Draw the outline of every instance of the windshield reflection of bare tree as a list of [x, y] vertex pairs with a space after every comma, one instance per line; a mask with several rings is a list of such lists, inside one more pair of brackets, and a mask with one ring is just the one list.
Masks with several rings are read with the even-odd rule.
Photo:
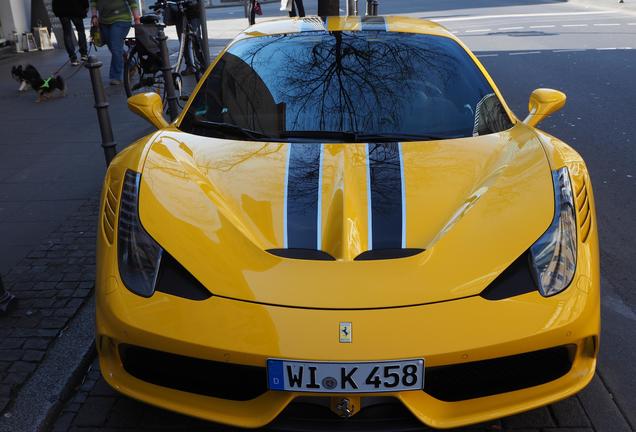
[[[374, 37], [366, 33], [346, 32], [332, 32], [328, 38], [314, 44], [309, 54], [306, 50], [286, 50], [287, 66], [276, 74], [281, 83], [282, 100], [295, 109], [295, 113], [287, 113], [287, 129], [291, 131], [305, 131], [315, 127], [315, 118], [319, 119], [320, 129], [329, 131], [370, 133], [377, 132], [405, 132], [399, 130], [404, 110], [412, 99], [412, 92], [443, 91], [431, 83], [448, 85], [457, 64], [456, 60], [439, 49], [427, 49], [409, 44], [404, 35], [385, 34], [381, 37]], [[383, 113], [382, 118], [377, 115], [378, 109]]]

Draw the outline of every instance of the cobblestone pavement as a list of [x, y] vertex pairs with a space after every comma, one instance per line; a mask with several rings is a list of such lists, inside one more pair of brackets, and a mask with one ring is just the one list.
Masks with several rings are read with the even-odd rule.
[[0, 414], [5, 409], [16, 392], [27, 380], [43, 359], [49, 346], [92, 293], [95, 279], [95, 235], [98, 200], [90, 199], [60, 227], [51, 234], [47, 240], [30, 253], [3, 277], [7, 289], [19, 299], [17, 305], [8, 316], [2, 318], [0, 329]]

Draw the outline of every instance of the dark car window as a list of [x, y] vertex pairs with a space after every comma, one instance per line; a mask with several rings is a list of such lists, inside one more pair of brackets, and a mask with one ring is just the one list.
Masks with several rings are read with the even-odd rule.
[[395, 140], [403, 141], [465, 137], [495, 132], [511, 127], [510, 120], [488, 82], [464, 49], [451, 39], [439, 36], [401, 33], [364, 31], [360, 32], [313, 32], [252, 38], [237, 42], [218, 62], [194, 99], [180, 126], [182, 130], [199, 135], [254, 140], [312, 141], [327, 142], [361, 142]]

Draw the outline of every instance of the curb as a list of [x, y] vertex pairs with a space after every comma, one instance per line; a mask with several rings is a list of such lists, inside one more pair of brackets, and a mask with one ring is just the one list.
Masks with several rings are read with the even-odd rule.
[[94, 310], [95, 306], [94, 297], [90, 297], [81, 307], [52, 345], [44, 360], [19, 392], [12, 405], [4, 415], [0, 424], [0, 432], [42, 432], [48, 429], [61, 409], [76, 383], [81, 379], [86, 369], [95, 355], [94, 332]]

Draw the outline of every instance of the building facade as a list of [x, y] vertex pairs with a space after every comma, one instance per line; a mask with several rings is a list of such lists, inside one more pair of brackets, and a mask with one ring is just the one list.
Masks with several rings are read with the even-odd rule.
[[13, 32], [20, 34], [26, 31], [30, 28], [31, 12], [31, 0], [0, 0], [0, 42], [4, 42], [13, 40]]

